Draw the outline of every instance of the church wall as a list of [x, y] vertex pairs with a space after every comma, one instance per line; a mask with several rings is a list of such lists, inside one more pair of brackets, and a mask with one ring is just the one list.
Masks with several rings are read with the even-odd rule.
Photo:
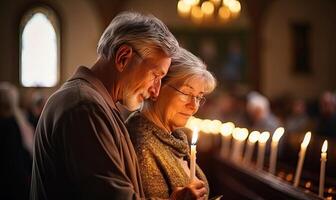
[[[313, 98], [319, 96], [324, 90], [329, 89], [335, 90], [336, 86], [336, 41], [335, 37], [336, 29], [336, 4], [334, 1], [318, 0], [312, 0], [308, 1], [304, 0], [276, 0], [270, 6], [265, 17], [264, 29], [262, 31], [262, 35], [263, 45], [261, 54], [262, 68], [262, 90], [268, 97], [274, 97], [285, 94], [294, 94], [298, 97], [309, 98]], [[293, 43], [290, 26], [291, 23], [305, 23], [310, 25], [310, 38], [308, 42], [310, 50], [310, 55], [311, 73], [298, 74], [293, 72], [292, 64], [293, 58]]]
[[[328, 0], [312, 0], [308, 1], [302, 0], [274, 0], [266, 11], [262, 32], [261, 72], [260, 76], [261, 82], [261, 92], [270, 97], [274, 97], [288, 93], [307, 98], [316, 97], [325, 89], [334, 89], [336, 85], [336, 58], [336, 40], [334, 34], [336, 30], [335, 24], [336, 20], [336, 3]], [[67, 1], [57, 0], [9, 0], [0, 2], [0, 40], [1, 44], [0, 65], [0, 81], [9, 81], [19, 86], [19, 41], [18, 29], [19, 19], [25, 9], [30, 4], [45, 2], [53, 8], [60, 15], [61, 29], [61, 79], [60, 84], [70, 77], [78, 65], [90, 65], [96, 60], [96, 45], [104, 28], [103, 21], [94, 1], [88, 0], [71, 0]], [[242, 1], [243, 11], [242, 16], [234, 22], [224, 25], [209, 24], [205, 26], [199, 26], [177, 16], [176, 9], [176, 2], [149, 0], [145, 1], [129, 0], [123, 3], [122, 10], [133, 10], [153, 14], [159, 18], [172, 29], [190, 28], [197, 30], [204, 28], [214, 28], [218, 30], [228, 30], [238, 28], [247, 30], [251, 28], [246, 6]], [[312, 69], [312, 74], [297, 75], [291, 71], [291, 45], [290, 22], [308, 22], [311, 26], [310, 47], [311, 53], [310, 57]], [[54, 91], [59, 85], [46, 91]]]

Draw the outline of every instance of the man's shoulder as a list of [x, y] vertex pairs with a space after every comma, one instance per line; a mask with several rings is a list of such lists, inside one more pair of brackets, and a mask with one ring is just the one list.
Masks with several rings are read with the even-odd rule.
[[100, 93], [91, 85], [85, 81], [80, 79], [76, 79], [65, 83], [65, 84], [50, 97], [49, 101], [51, 104], [55, 104], [59, 106], [62, 105], [64, 108], [71, 107], [81, 104], [105, 104], [104, 99]]
[[100, 93], [96, 90], [89, 84], [82, 80], [72, 80], [74, 81], [67, 82], [59, 89], [52, 95], [51, 95], [46, 104], [42, 113], [41, 118], [50, 118], [48, 119], [54, 122], [57, 121], [62, 117], [69, 113], [82, 108], [93, 108], [98, 111], [106, 112], [109, 108], [107, 104], [104, 100]]

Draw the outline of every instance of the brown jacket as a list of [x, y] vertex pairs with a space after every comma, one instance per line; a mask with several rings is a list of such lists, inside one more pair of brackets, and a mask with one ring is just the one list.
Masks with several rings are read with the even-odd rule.
[[31, 200], [46, 199], [50, 200], [73, 199], [136, 199], [144, 197], [141, 184], [140, 175], [135, 152], [119, 112], [103, 84], [98, 80], [88, 68], [80, 67], [72, 78], [68, 81], [54, 94], [50, 97], [43, 111], [36, 130], [31, 192]]

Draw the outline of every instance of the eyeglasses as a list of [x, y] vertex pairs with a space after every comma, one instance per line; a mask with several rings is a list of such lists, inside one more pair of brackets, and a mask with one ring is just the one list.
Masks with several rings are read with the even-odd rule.
[[206, 99], [205, 97], [201, 96], [196, 96], [189, 94], [187, 94], [181, 91], [173, 86], [172, 86], [168, 84], [169, 88], [170, 87], [176, 91], [180, 93], [180, 99], [185, 102], [190, 102], [194, 100], [194, 99], [197, 101], [195, 101], [198, 106], [202, 106], [205, 103]]

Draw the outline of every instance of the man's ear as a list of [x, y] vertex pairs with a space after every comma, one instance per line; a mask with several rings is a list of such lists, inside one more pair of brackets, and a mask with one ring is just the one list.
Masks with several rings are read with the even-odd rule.
[[130, 61], [132, 56], [132, 48], [130, 46], [126, 45], [121, 45], [116, 52], [115, 57], [115, 65], [118, 71], [122, 72]]

